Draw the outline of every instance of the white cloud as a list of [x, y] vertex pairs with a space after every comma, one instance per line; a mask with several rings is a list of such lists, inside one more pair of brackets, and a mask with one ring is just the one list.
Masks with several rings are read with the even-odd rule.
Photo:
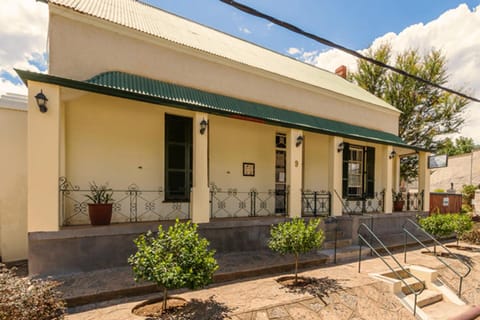
[[240, 27], [239, 30], [243, 33], [247, 34], [251, 34], [252, 33], [251, 30], [247, 29], [249, 28], [244, 27]]
[[[436, 19], [426, 24], [416, 24], [408, 27], [398, 34], [388, 33], [374, 40], [371, 47], [375, 48], [386, 42], [391, 43], [394, 54], [412, 48], [417, 48], [424, 53], [429, 51], [433, 48], [441, 50], [448, 60], [447, 65], [450, 76], [449, 88], [467, 88], [474, 97], [480, 98], [480, 6], [470, 11], [467, 5], [462, 4], [456, 8], [447, 11]], [[355, 58], [335, 49], [317, 54], [313, 57], [303, 59], [317, 66], [333, 72], [340, 65], [345, 65], [351, 70], [356, 68]], [[476, 143], [480, 143], [480, 103], [471, 103], [466, 114], [466, 125], [460, 134], [474, 138]], [[365, 53], [365, 49], [358, 52]]]
[[0, 95], [9, 92], [21, 93], [25, 94], [27, 91], [25, 86], [16, 82], [14, 68], [26, 69], [34, 71], [43, 71], [45, 63], [44, 55], [46, 51], [47, 37], [48, 8], [46, 4], [32, 0], [0, 0], [0, 7]]
[[303, 50], [296, 48], [292, 47], [288, 49], [287, 52], [288, 54], [293, 55], [297, 55], [301, 53], [302, 53]]

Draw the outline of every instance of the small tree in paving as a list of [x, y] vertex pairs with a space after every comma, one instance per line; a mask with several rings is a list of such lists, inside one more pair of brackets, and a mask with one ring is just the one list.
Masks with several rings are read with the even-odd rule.
[[214, 257], [215, 250], [208, 250], [209, 242], [204, 238], [200, 238], [197, 231], [197, 225], [190, 222], [184, 223], [180, 223], [177, 219], [174, 225], [168, 228], [166, 233], [160, 224], [157, 236], [154, 236], [151, 231], [144, 235], [140, 235], [134, 242], [138, 248], [137, 252], [129, 257], [128, 262], [132, 266], [136, 281], [145, 280], [154, 282], [159, 286], [163, 288], [163, 301], [162, 312], [165, 311], [167, 304], [167, 290], [182, 288], [197, 289], [203, 287], [212, 282], [213, 273], [219, 268]]
[[295, 254], [295, 283], [297, 283], [298, 275], [298, 259], [300, 254], [304, 254], [317, 248], [320, 248], [325, 238], [323, 231], [318, 229], [321, 219], [311, 219], [307, 225], [304, 220], [299, 218], [294, 218], [292, 221], [281, 223], [271, 228], [270, 232], [271, 236], [268, 245], [270, 249], [283, 255], [286, 254]]

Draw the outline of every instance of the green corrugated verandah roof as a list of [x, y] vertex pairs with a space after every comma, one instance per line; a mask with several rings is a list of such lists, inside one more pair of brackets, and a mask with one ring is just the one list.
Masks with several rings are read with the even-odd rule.
[[294, 111], [288, 110], [208, 92], [127, 73], [115, 71], [102, 73], [86, 81], [80, 81], [44, 74], [20, 70], [15, 70], [26, 84], [29, 80], [59, 85], [64, 87], [152, 103], [224, 116], [244, 118], [281, 126], [360, 140], [420, 150], [424, 149], [406, 144], [398, 136], [393, 134], [314, 116]]

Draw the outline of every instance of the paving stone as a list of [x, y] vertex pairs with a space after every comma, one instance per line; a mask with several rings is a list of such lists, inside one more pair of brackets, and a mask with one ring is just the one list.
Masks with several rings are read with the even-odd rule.
[[289, 316], [288, 312], [286, 311], [284, 307], [275, 307], [273, 308], [267, 309], [267, 313], [270, 320], [284, 318]]
[[321, 319], [349, 319], [353, 313], [353, 310], [342, 304], [332, 304], [322, 309], [319, 313], [321, 317]]
[[322, 318], [319, 314], [311, 310], [299, 303], [298, 303], [286, 307], [292, 319], [299, 320], [321, 320]]
[[253, 318], [254, 312], [249, 312], [245, 313], [236, 315], [236, 317], [240, 320], [252, 320]]
[[254, 320], [269, 320], [268, 315], [266, 311], [257, 311], [254, 316], [253, 319]]
[[315, 298], [313, 299], [312, 299], [300, 302], [303, 305], [313, 311], [317, 313], [323, 308], [325, 307], [325, 305], [320, 299], [316, 298]]

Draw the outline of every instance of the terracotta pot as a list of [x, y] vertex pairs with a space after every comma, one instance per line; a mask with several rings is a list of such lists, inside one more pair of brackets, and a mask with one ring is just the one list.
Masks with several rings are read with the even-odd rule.
[[112, 213], [112, 204], [110, 203], [108, 204], [88, 204], [89, 217], [91, 222], [91, 225], [109, 225], [111, 221]]
[[404, 200], [399, 200], [401, 201], [394, 201], [393, 204], [393, 210], [394, 212], [398, 212], [403, 210], [404, 202]]

